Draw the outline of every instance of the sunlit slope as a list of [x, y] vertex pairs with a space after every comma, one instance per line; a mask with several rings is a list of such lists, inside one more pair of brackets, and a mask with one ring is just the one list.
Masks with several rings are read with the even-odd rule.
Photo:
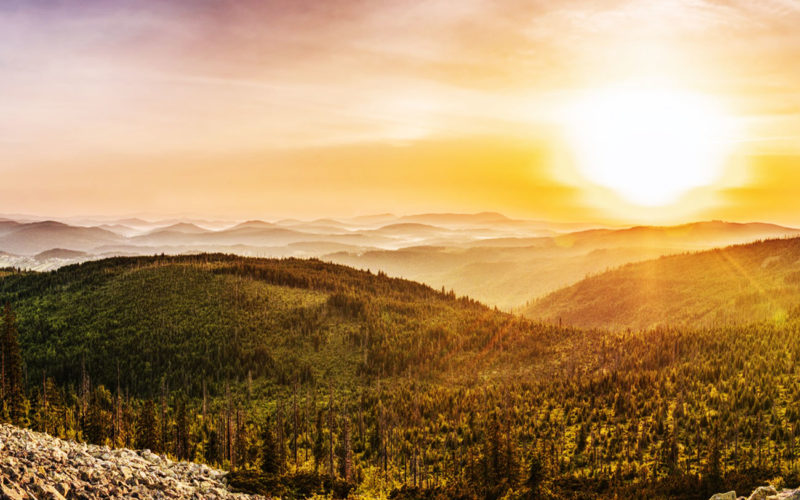
[[53, 272], [10, 274], [0, 278], [0, 303], [11, 302], [18, 314], [20, 335], [29, 377], [41, 378], [43, 372], [62, 381], [79, 383], [83, 369], [101, 383], [115, 388], [118, 374], [123, 385], [142, 395], [157, 390], [162, 382], [198, 393], [203, 381], [217, 383], [263, 377], [278, 383], [347, 383], [392, 376], [440, 374], [461, 363], [491, 363], [490, 343], [501, 352], [508, 341], [518, 347], [544, 330], [466, 299], [460, 299], [417, 283], [312, 260], [246, 258], [218, 255], [117, 258], [69, 266]]
[[706, 326], [747, 323], [767, 320], [779, 322], [794, 314], [800, 302], [800, 238], [765, 241], [690, 254], [675, 255], [629, 265], [585, 279], [574, 285], [555, 292], [529, 305], [524, 312], [528, 317], [586, 327], [647, 328], [663, 325]]

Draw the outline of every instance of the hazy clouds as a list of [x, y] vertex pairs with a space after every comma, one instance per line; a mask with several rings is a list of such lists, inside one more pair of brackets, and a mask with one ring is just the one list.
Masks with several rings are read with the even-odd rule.
[[[792, 1], [504, 1], [475, 0], [415, 2], [385, 1], [186, 1], [162, 2], [122, 1], [4, 2], [0, 7], [0, 143], [4, 149], [3, 175], [33, 191], [47, 188], [51, 199], [67, 199], [72, 177], [93, 173], [92, 182], [113, 192], [131, 184], [128, 169], [156, 170], [173, 179], [199, 159], [216, 159], [216, 168], [269, 178], [271, 169], [304, 168], [279, 151], [347, 147], [373, 156], [354, 156], [375, 169], [389, 169], [372, 145], [413, 148], [418, 141], [474, 141], [492, 137], [509, 137], [538, 146], [558, 133], [551, 125], [560, 101], [577, 89], [608, 84], [631, 77], [661, 79], [718, 96], [752, 128], [752, 152], [785, 154], [798, 135], [800, 36], [800, 2]], [[214, 185], [193, 181], [194, 189], [181, 193], [181, 185], [154, 187], [155, 191], [173, 189], [177, 198], [215, 198]], [[545, 161], [532, 157], [528, 174], [533, 185], [554, 184]], [[86, 208], [102, 208], [110, 201], [86, 188]], [[281, 157], [284, 163], [264, 162], [255, 167], [240, 164], [242, 157]], [[20, 197], [2, 186], [3, 210], [11, 210]], [[396, 171], [376, 176], [374, 190], [387, 192], [381, 182], [399, 177]], [[406, 167], [433, 172], [447, 165], [427, 164]], [[507, 175], [488, 163], [485, 178]], [[142, 200], [146, 197], [119, 193], [111, 198]], [[179, 209], [167, 203], [154, 203], [153, 210]], [[361, 168], [330, 162], [328, 169]], [[227, 196], [218, 203], [233, 207], [237, 203]], [[532, 200], [530, 212], [542, 209]], [[276, 188], [263, 184], [265, 194]]]

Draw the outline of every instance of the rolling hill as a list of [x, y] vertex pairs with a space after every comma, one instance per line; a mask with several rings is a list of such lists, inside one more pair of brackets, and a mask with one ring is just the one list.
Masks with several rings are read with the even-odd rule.
[[[0, 301], [13, 305], [24, 360], [25, 400], [9, 412], [10, 420], [66, 438], [120, 447], [139, 447], [232, 469], [230, 484], [248, 491], [289, 498], [306, 498], [318, 493], [345, 499], [352, 490], [366, 498], [640, 498], [645, 491], [653, 498], [706, 499], [715, 491], [752, 489], [764, 478], [790, 477], [794, 437], [785, 429], [800, 428], [799, 325], [790, 315], [786, 322], [708, 329], [676, 328], [643, 332], [585, 331], [534, 323], [417, 283], [314, 260], [246, 258], [218, 254], [119, 258], [88, 262], [45, 273], [10, 271], [0, 274]], [[728, 257], [780, 271], [777, 254], [796, 259], [796, 239], [728, 249]], [[541, 487], [535, 495], [524, 477], [536, 470]], [[278, 472], [260, 472], [267, 456]], [[714, 253], [662, 258], [666, 261]]]
[[796, 315], [800, 304], [800, 238], [770, 240], [694, 253], [668, 256], [653, 260], [630, 264], [590, 277], [535, 301], [523, 311], [526, 316], [551, 322], [587, 327], [622, 328], [640, 329], [666, 325], [705, 327], [728, 324], [741, 324], [762, 321], [783, 321], [789, 316]]
[[164, 227], [158, 228], [150, 232], [150, 234], [163, 231], [173, 232], [187, 234], [199, 234], [203, 233], [208, 232], [208, 229], [203, 228], [197, 225], [192, 223], [180, 222]]
[[90, 250], [99, 246], [121, 242], [125, 239], [116, 233], [95, 227], [86, 227], [74, 226], [54, 221], [42, 221], [15, 225], [0, 235], [0, 249], [14, 254], [31, 255], [55, 248], [63, 248], [71, 250], [82, 251]]
[[753, 241], [758, 239], [798, 235], [797, 229], [769, 224], [753, 223], [745, 224], [710, 221], [667, 227], [645, 226], [622, 229], [599, 229], [548, 236], [504, 238], [486, 238], [457, 243], [454, 238], [428, 245], [422, 244], [396, 249], [377, 249], [358, 252], [337, 252], [323, 257], [328, 260], [350, 266], [384, 272], [423, 282], [437, 288], [441, 286], [508, 310], [517, 310], [528, 301], [577, 282], [586, 277], [631, 262], [643, 261], [665, 255]]
[[[228, 222], [192, 220], [145, 221], [104, 219], [99, 226], [76, 226], [54, 221], [26, 222], [0, 221], [0, 266], [42, 270], [52, 269], [68, 264], [117, 255], [185, 254], [207, 252], [235, 253], [243, 256], [315, 258], [422, 282], [436, 289], [445, 288], [507, 310], [517, 310], [531, 300], [577, 282], [587, 276], [624, 264], [672, 254], [754, 241], [760, 239], [798, 235], [798, 230], [772, 224], [711, 221], [664, 227], [598, 228], [574, 231], [580, 226], [513, 219], [494, 213], [473, 214], [426, 214], [406, 216], [385, 215], [337, 220], [332, 219]], [[120, 222], [136, 222], [147, 226], [121, 226]], [[66, 259], [64, 250], [78, 252]]]
[[88, 256], [87, 253], [78, 251], [57, 248], [49, 250], [40, 253], [34, 256], [35, 259], [39, 260], [58, 259], [62, 259], [66, 260], [83, 258]]
[[[116, 385], [119, 368], [124, 385], [141, 395], [155, 389], [166, 372], [169, 385], [187, 387], [196, 394], [201, 383], [244, 378], [248, 374], [290, 380], [320, 381], [329, 376], [349, 382], [359, 375], [386, 376], [403, 374], [413, 366], [416, 373], [438, 372], [447, 368], [445, 360], [479, 352], [492, 339], [488, 332], [514, 326], [515, 332], [509, 339], [533, 335], [533, 327], [467, 299], [436, 291], [421, 284], [316, 261], [255, 259], [216, 255], [172, 257], [115, 258], [69, 266], [47, 273], [16, 273], [0, 279], [0, 303], [13, 303], [19, 319], [19, 329], [29, 371], [37, 373], [44, 371], [60, 380], [75, 380], [85, 368], [101, 383]], [[484, 326], [477, 330], [468, 327], [477, 321]]]
[[558, 236], [556, 240], [560, 246], [580, 246], [594, 248], [625, 247], [629, 246], [662, 248], [701, 249], [751, 242], [760, 239], [776, 238], [800, 235], [800, 230], [768, 223], [735, 223], [715, 220], [696, 222], [674, 226], [639, 226], [623, 229], [595, 229], [570, 233]]

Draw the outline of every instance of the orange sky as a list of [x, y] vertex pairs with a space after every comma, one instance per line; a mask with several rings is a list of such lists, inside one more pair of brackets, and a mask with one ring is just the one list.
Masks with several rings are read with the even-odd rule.
[[[472, 0], [415, 2], [364, 0], [219, 2], [209, 0], [156, 2], [50, 1], [38, 0], [0, 3], [0, 212], [51, 215], [102, 214], [177, 214], [232, 217], [339, 216], [379, 212], [468, 211], [495, 210], [514, 216], [559, 220], [668, 223], [691, 219], [767, 220], [800, 225], [800, 35], [800, 3], [794, 0], [561, 1], [557, 2]], [[713, 98], [736, 126], [721, 178], [666, 206], [635, 208], [612, 191], [593, 185], [577, 173], [560, 119], [563, 108], [579, 93], [633, 79], [657, 82]]]

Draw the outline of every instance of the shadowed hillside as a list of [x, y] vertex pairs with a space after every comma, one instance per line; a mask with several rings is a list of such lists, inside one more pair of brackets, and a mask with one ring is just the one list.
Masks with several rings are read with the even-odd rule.
[[584, 327], [633, 328], [640, 329], [663, 325], [682, 326], [707, 326], [748, 323], [763, 320], [779, 322], [794, 314], [800, 302], [800, 238], [765, 241], [690, 254], [663, 257], [655, 260], [631, 264], [585, 279], [574, 285], [557, 291], [531, 304], [524, 312], [528, 317]]

